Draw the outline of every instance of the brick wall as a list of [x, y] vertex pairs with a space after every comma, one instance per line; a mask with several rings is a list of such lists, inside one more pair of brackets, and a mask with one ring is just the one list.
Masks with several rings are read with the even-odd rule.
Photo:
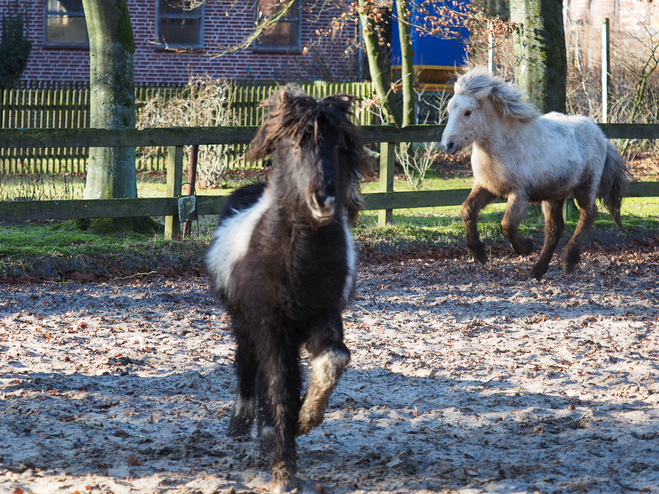
[[[321, 13], [309, 12], [303, 2], [302, 17], [302, 47], [309, 46], [308, 53], [268, 53], [254, 51], [251, 47], [242, 51], [215, 58], [211, 56], [218, 46], [235, 44], [244, 39], [254, 22], [252, 9], [235, 9], [227, 16], [228, 0], [208, 1], [204, 8], [204, 49], [206, 53], [179, 53], [158, 47], [153, 44], [156, 20], [156, 0], [127, 0], [136, 43], [134, 66], [136, 84], [153, 83], [157, 84], [186, 83], [191, 75], [208, 75], [214, 78], [277, 80], [319, 79], [339, 81], [355, 80], [355, 55], [347, 50], [355, 39], [356, 29], [351, 25], [334, 36], [318, 38], [317, 30], [327, 30], [332, 18], [341, 13], [337, 10], [328, 10]], [[89, 70], [89, 53], [87, 48], [56, 48], [43, 46], [44, 34], [44, 0], [23, 0], [19, 3], [27, 9], [28, 19], [27, 34], [33, 42], [32, 52], [22, 79], [28, 81], [87, 81]], [[5, 11], [10, 0], [0, 0], [0, 12]]]

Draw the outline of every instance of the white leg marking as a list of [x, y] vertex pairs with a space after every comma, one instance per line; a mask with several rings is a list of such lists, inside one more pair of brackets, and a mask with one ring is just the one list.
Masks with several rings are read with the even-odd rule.
[[309, 386], [300, 411], [298, 421], [298, 435], [307, 434], [311, 429], [317, 426], [322, 422], [327, 404], [330, 396], [339, 379], [349, 362], [350, 358], [348, 354], [343, 352], [338, 352], [330, 350], [324, 353], [312, 361], [312, 373], [310, 379]]

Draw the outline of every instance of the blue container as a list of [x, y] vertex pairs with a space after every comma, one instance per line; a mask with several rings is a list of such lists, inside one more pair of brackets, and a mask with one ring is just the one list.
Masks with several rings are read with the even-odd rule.
[[[414, 53], [414, 63], [417, 82], [418, 86], [439, 85], [445, 85], [451, 81], [456, 73], [455, 69], [466, 65], [468, 57], [466, 43], [469, 38], [469, 31], [464, 27], [457, 32], [460, 40], [443, 38], [422, 34], [420, 29], [414, 26], [424, 25], [426, 13], [420, 11], [415, 7], [410, 12], [411, 25], [410, 32], [412, 46]], [[400, 74], [401, 54], [397, 16], [394, 2], [394, 17], [392, 21], [392, 43], [391, 62], [394, 79]], [[436, 1], [427, 8], [430, 12], [439, 12], [439, 8], [450, 2]], [[469, 0], [462, 0], [462, 5], [469, 5]], [[449, 87], [438, 87], [437, 90], [445, 90]]]

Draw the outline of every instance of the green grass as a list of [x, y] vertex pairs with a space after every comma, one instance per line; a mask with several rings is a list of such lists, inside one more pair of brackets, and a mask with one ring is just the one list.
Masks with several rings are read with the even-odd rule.
[[[0, 277], [30, 276], [51, 279], [70, 277], [72, 273], [83, 273], [114, 277], [144, 272], [159, 271], [184, 272], [200, 268], [216, 222], [216, 217], [202, 217], [194, 226], [193, 236], [183, 241], [165, 241], [161, 235], [95, 235], [75, 229], [74, 222], [60, 223], [28, 222], [23, 224], [9, 225], [0, 223]], [[394, 210], [394, 224], [383, 228], [377, 227], [377, 211], [366, 211], [362, 213], [355, 228], [355, 240], [360, 249], [391, 253], [420, 248], [464, 246], [464, 229], [460, 216], [460, 207], [446, 207]], [[623, 222], [627, 228], [627, 232], [620, 232], [607, 214], [601, 211], [592, 233], [592, 237], [612, 235], [623, 241], [627, 238], [659, 233], [659, 198], [628, 198], [623, 203]], [[488, 244], [506, 244], [499, 227], [506, 204], [496, 203], [488, 206], [480, 215], [479, 230], [482, 240]], [[165, 176], [159, 175], [140, 175], [138, 185], [139, 197], [165, 196]], [[446, 178], [430, 171], [423, 189], [470, 188], [471, 180], [457, 176]], [[542, 240], [544, 225], [543, 216], [530, 207], [520, 228], [522, 234]], [[11, 197], [12, 182], [4, 175], [0, 180], [0, 199]], [[363, 184], [362, 189], [364, 193], [377, 192], [379, 183], [371, 181]], [[565, 238], [574, 230], [577, 220], [577, 213], [566, 224]], [[201, 194], [227, 194], [232, 190], [228, 188], [197, 191]], [[404, 180], [396, 180], [395, 190], [411, 190], [411, 186]], [[13, 196], [24, 194], [29, 188], [15, 182]], [[69, 188], [73, 188], [76, 176], [67, 178]], [[240, 186], [239, 179], [233, 179], [226, 186]], [[53, 181], [52, 192], [58, 192], [57, 186]], [[84, 184], [80, 178], [79, 186], [84, 189]]]
[[47, 224], [30, 222], [23, 225], [0, 225], [0, 280], [4, 276], [29, 276], [39, 278], [55, 279], [80, 274], [104, 276], [116, 276], [155, 271], [185, 272], [200, 267], [207, 245], [208, 238], [196, 237], [190, 241], [179, 242], [165, 241], [162, 235], [98, 235], [82, 232], [76, 229], [73, 222]]

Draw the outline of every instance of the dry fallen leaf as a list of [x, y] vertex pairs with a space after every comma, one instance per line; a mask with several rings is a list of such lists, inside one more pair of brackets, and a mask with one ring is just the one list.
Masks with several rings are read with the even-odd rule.
[[142, 461], [137, 459], [134, 455], [131, 454], [128, 459], [128, 466], [139, 466], [143, 465], [143, 462]]

